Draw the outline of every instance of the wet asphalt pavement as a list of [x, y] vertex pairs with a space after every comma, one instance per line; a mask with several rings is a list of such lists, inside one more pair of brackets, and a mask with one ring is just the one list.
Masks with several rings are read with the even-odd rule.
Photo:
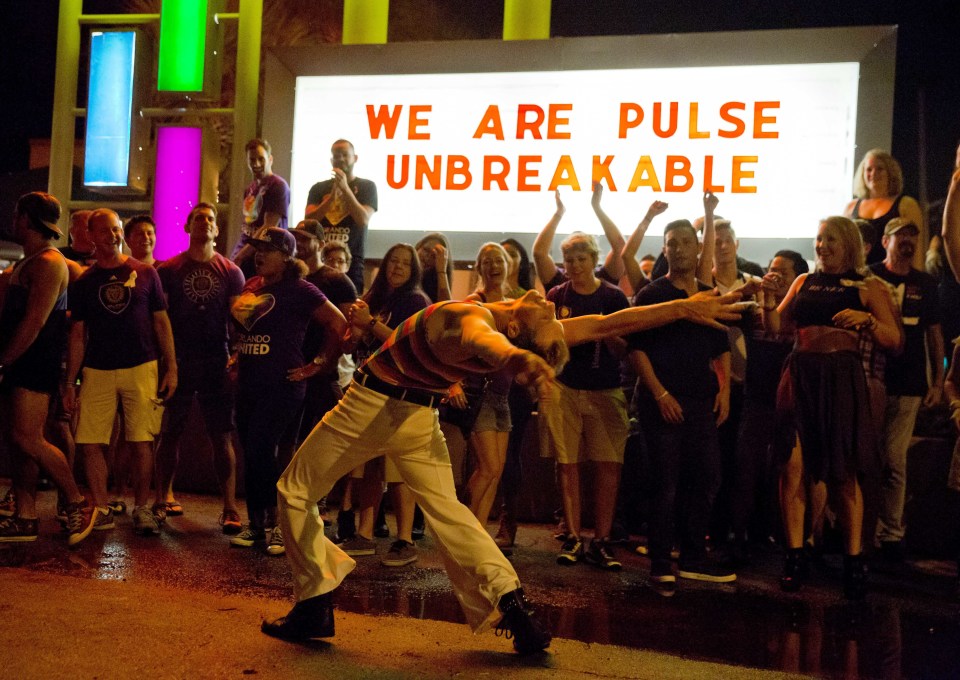
[[[554, 562], [559, 545], [546, 525], [521, 525], [513, 560], [528, 596], [547, 619], [556, 637], [651, 650], [703, 660], [832, 678], [960, 678], [960, 607], [954, 597], [955, 567], [948, 562], [910, 558], [902, 566], [874, 565], [869, 598], [863, 603], [845, 602], [839, 589], [840, 557], [829, 556], [813, 569], [809, 583], [800, 594], [781, 594], [777, 581], [782, 557], [772, 548], [755, 555], [733, 585], [715, 585], [681, 580], [670, 598], [652, 588], [648, 579], [649, 561], [633, 552], [633, 542], [616, 550], [624, 569], [612, 574], [584, 565], [561, 567]], [[262, 549], [232, 549], [216, 522], [220, 509], [216, 497], [180, 494], [186, 515], [168, 519], [160, 537], [145, 538], [133, 535], [129, 513], [119, 518], [114, 531], [94, 533], [75, 550], [68, 549], [53, 517], [54, 493], [41, 495], [41, 538], [33, 544], [0, 544], [0, 567], [17, 567], [39, 572], [80, 578], [140, 582], [213, 594], [250, 596], [283, 601], [290, 598], [290, 578], [286, 558], [267, 556]], [[464, 621], [429, 534], [419, 543], [420, 560], [399, 570], [381, 566], [377, 557], [358, 557], [358, 566], [337, 592], [337, 608], [356, 613], [390, 614], [453, 622]], [[382, 539], [379, 550], [386, 551], [391, 539]]]

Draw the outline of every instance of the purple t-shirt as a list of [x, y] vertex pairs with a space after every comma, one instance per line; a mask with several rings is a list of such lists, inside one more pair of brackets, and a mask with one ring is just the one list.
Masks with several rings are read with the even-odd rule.
[[244, 276], [234, 263], [217, 253], [207, 262], [197, 262], [183, 252], [163, 263], [157, 270], [167, 297], [178, 363], [205, 362], [225, 362], [228, 352], [228, 321], [230, 313], [230, 299], [241, 294], [244, 284]]
[[159, 358], [159, 351], [153, 324], [153, 313], [167, 309], [159, 277], [154, 268], [129, 257], [117, 268], [103, 269], [96, 265], [86, 270], [70, 287], [68, 297], [71, 320], [85, 322], [87, 337], [84, 366], [100, 370], [113, 370], [133, 367]]
[[269, 212], [278, 213], [281, 217], [278, 227], [286, 229], [288, 225], [288, 208], [290, 200], [290, 190], [286, 181], [276, 174], [272, 174], [259, 181], [255, 180], [247, 187], [244, 194], [242, 210], [243, 214], [243, 223], [241, 227], [244, 234], [249, 236], [255, 232], [259, 227], [263, 226], [265, 213]]
[[303, 344], [307, 327], [316, 308], [328, 300], [315, 286], [301, 279], [285, 279], [265, 286], [262, 276], [249, 279], [232, 307], [231, 314], [238, 330], [237, 345], [238, 353], [239, 381], [241, 389], [264, 388], [286, 383], [289, 370], [304, 365]]
[[[603, 341], [598, 341], [570, 347], [570, 360], [558, 378], [561, 383], [573, 389], [588, 390], [600, 390], [617, 388], [620, 384], [620, 362]], [[594, 293], [587, 295], [578, 294], [568, 281], [548, 290], [547, 299], [555, 303], [557, 319], [564, 319], [593, 314], [609, 314], [628, 307], [628, 302], [623, 292], [618, 288], [605, 281], [601, 281], [600, 285]]]

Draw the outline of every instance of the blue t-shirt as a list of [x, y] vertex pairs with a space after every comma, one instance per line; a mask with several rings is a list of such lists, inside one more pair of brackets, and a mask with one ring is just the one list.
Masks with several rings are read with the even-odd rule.
[[244, 276], [236, 265], [218, 253], [206, 262], [195, 261], [184, 252], [164, 262], [157, 269], [168, 303], [178, 363], [213, 362], [225, 363], [228, 352], [228, 326], [230, 314], [230, 300], [241, 293], [244, 286]]
[[86, 270], [69, 288], [68, 304], [72, 320], [85, 322], [87, 337], [84, 366], [100, 370], [114, 370], [133, 367], [159, 358], [159, 351], [153, 324], [153, 313], [167, 309], [159, 276], [153, 267], [128, 257], [120, 267], [104, 269], [96, 265]]
[[267, 388], [287, 383], [288, 371], [306, 364], [302, 349], [307, 327], [315, 310], [326, 302], [327, 298], [315, 286], [301, 279], [289, 278], [267, 285], [260, 276], [249, 279], [230, 311], [238, 330], [237, 345], [240, 389], [245, 390]]
[[[588, 390], [601, 390], [617, 388], [620, 383], [620, 361], [609, 349], [604, 341], [598, 341], [570, 347], [570, 359], [558, 378], [561, 383], [573, 389]], [[547, 299], [555, 303], [557, 319], [564, 319], [593, 314], [609, 314], [628, 307], [628, 302], [623, 292], [606, 281], [602, 281], [596, 291], [588, 295], [583, 295], [575, 291], [571, 283], [568, 281], [548, 290]]]

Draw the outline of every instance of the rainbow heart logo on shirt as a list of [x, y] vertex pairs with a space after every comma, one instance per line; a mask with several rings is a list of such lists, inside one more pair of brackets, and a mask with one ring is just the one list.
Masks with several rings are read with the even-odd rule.
[[248, 290], [238, 297], [232, 308], [232, 315], [239, 324], [248, 331], [252, 330], [259, 320], [263, 318], [272, 311], [276, 303], [275, 297], [269, 293], [258, 295]]

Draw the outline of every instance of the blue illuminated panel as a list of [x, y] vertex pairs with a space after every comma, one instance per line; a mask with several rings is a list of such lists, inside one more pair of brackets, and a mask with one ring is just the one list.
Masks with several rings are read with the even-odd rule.
[[89, 83], [86, 123], [86, 137], [84, 161], [84, 184], [89, 186], [120, 187], [128, 186], [131, 145], [131, 127], [133, 111], [133, 97], [136, 33], [132, 31], [95, 31], [91, 33]]

